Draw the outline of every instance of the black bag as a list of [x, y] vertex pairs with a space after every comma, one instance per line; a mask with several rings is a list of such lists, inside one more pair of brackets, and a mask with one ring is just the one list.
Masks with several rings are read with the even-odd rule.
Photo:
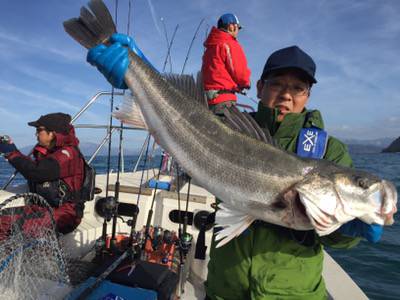
[[80, 193], [80, 199], [83, 201], [90, 201], [94, 199], [95, 183], [96, 172], [95, 169], [88, 164], [85, 159], [78, 147], [77, 149], [78, 151], [80, 156], [84, 162], [84, 177], [82, 186], [79, 195]]

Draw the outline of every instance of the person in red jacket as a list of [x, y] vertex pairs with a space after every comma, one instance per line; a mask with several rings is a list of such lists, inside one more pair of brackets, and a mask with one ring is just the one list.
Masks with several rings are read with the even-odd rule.
[[[74, 128], [70, 124], [71, 118], [68, 114], [60, 113], [52, 113], [40, 117], [37, 121], [30, 122], [27, 124], [36, 128], [37, 144], [34, 148], [33, 153], [34, 159], [21, 153], [12, 142], [0, 143], [0, 154], [3, 154], [10, 164], [28, 180], [29, 190], [42, 196], [52, 208], [57, 232], [64, 234], [71, 232], [80, 224], [84, 208], [84, 203], [80, 196], [80, 191], [82, 187], [84, 176], [84, 162], [78, 147], [79, 141], [75, 135]], [[10, 215], [3, 209], [0, 218], [0, 240], [6, 236], [16, 220], [20, 221], [24, 233], [29, 233], [39, 223], [43, 226], [50, 225], [50, 217], [46, 208], [35, 205], [28, 205], [22, 208], [21, 214], [15, 214], [16, 210], [10, 210]]]
[[238, 18], [234, 14], [228, 13], [220, 17], [217, 24], [218, 28], [213, 27], [204, 44], [206, 49], [203, 58], [202, 69], [203, 85], [208, 101], [209, 106], [212, 111], [217, 114], [222, 113], [222, 109], [227, 106], [228, 107], [236, 103], [237, 99], [235, 93], [250, 88], [250, 70], [247, 65], [247, 61], [243, 50], [237, 39], [238, 33], [241, 28]]

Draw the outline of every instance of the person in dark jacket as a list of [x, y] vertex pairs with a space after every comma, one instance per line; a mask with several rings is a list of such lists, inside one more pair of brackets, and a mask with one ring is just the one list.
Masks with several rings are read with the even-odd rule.
[[[52, 207], [57, 231], [63, 234], [71, 233], [80, 223], [83, 215], [84, 205], [80, 197], [80, 191], [82, 187], [84, 176], [84, 162], [78, 147], [79, 141], [75, 135], [74, 128], [70, 123], [72, 118], [67, 114], [61, 113], [52, 113], [40, 117], [39, 119], [27, 124], [36, 128], [37, 144], [32, 151], [33, 158], [23, 155], [12, 142], [0, 143], [0, 151], [14, 168], [27, 179], [30, 192], [36, 193], [45, 198], [48, 204]], [[26, 233], [39, 222], [43, 225], [49, 224], [50, 220], [44, 207], [39, 207], [35, 205], [26, 205], [24, 214], [28, 216], [31, 211], [35, 211], [35, 216], [42, 215], [37, 211], [43, 211], [43, 218], [26, 218], [22, 226]], [[6, 234], [13, 222], [21, 216], [8, 215], [4, 213], [0, 217], [0, 234]]]
[[206, 50], [203, 55], [202, 70], [203, 86], [205, 91], [210, 109], [219, 115], [224, 106], [229, 106], [236, 103], [237, 99], [236, 92], [240, 92], [244, 89], [250, 89], [250, 70], [247, 65], [247, 61], [243, 50], [237, 39], [238, 33], [241, 28], [238, 18], [234, 14], [228, 13], [221, 16], [218, 21], [218, 28], [213, 27], [204, 44]]

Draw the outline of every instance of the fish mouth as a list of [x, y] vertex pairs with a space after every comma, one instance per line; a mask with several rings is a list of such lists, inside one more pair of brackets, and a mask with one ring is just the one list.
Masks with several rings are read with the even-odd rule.
[[316, 205], [303, 193], [299, 192], [299, 199], [302, 205], [306, 215], [316, 231], [320, 236], [326, 235], [331, 233], [341, 226], [340, 225], [334, 216], [322, 210]]

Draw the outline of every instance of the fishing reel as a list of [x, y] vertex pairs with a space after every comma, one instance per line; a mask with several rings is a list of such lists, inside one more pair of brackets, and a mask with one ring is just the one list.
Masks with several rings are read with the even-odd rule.
[[[143, 259], [149, 262], [165, 265], [172, 269], [172, 264], [174, 260], [175, 252], [178, 239], [179, 240], [175, 231], [164, 230], [162, 227], [156, 226], [155, 227], [151, 226], [146, 240], [145, 241], [144, 249], [143, 253]], [[145, 232], [145, 227], [142, 231]]]
[[107, 220], [107, 222], [111, 220], [111, 219], [117, 211], [118, 205], [118, 204], [115, 198], [111, 196], [107, 196], [109, 197], [98, 198], [100, 199], [96, 200], [95, 206], [95, 210], [96, 214], [103, 218]]
[[180, 239], [179, 240], [179, 245], [180, 249], [182, 252], [185, 257], [188, 253], [192, 245], [193, 240], [193, 236], [187, 232], [182, 234]]

